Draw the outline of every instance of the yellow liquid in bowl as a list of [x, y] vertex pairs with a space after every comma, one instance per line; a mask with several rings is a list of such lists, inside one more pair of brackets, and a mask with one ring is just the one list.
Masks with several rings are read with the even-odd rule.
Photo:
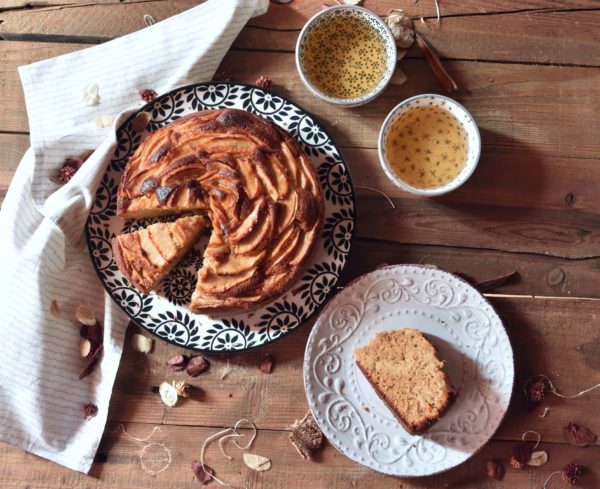
[[466, 131], [459, 121], [448, 110], [438, 107], [419, 106], [411, 108], [392, 123], [385, 142], [385, 147], [388, 163], [393, 171], [400, 179], [413, 187], [421, 189], [429, 189], [442, 187], [455, 179], [463, 169], [467, 160], [468, 143]]
[[306, 76], [312, 85], [326, 96], [343, 99], [357, 98], [366, 94], [376, 87], [383, 77], [386, 69], [387, 57], [385, 45], [380, 33], [366, 20], [358, 16], [333, 16], [324, 20], [306, 35], [301, 53], [301, 62]]

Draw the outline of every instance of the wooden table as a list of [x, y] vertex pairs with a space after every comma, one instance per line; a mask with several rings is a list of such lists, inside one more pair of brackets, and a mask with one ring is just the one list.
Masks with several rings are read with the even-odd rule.
[[[562, 392], [573, 393], [600, 382], [600, 136], [600, 6], [596, 0], [535, 0], [441, 1], [442, 25], [415, 22], [439, 52], [460, 87], [454, 96], [472, 112], [481, 130], [484, 150], [476, 173], [465, 186], [444, 198], [418, 199], [393, 187], [380, 169], [376, 151], [377, 134], [384, 117], [399, 100], [419, 93], [443, 90], [419, 52], [413, 47], [400, 65], [409, 78], [403, 86], [391, 86], [375, 101], [361, 108], [348, 110], [322, 104], [308, 93], [296, 73], [293, 51], [298, 32], [306, 19], [320, 7], [321, 1], [296, 0], [286, 6], [272, 4], [269, 12], [246, 26], [221, 65], [232, 79], [252, 83], [262, 74], [274, 79], [274, 89], [316, 114], [343, 150], [358, 188], [358, 230], [346, 281], [383, 263], [427, 263], [483, 281], [517, 269], [521, 279], [496, 290], [489, 296], [504, 320], [516, 354], [517, 370], [547, 373]], [[377, 474], [351, 461], [328, 444], [315, 461], [303, 461], [288, 440], [289, 425], [308, 410], [302, 383], [302, 360], [310, 323], [284, 341], [258, 351], [232, 357], [230, 375], [220, 381], [226, 362], [213, 357], [211, 370], [195, 380], [202, 395], [169, 410], [151, 388], [172, 377], [163, 364], [180, 350], [160, 341], [150, 356], [135, 352], [127, 341], [110, 408], [108, 425], [99, 452], [100, 458], [87, 477], [6, 445], [0, 445], [0, 487], [5, 488], [198, 488], [189, 467], [206, 437], [244, 417], [254, 420], [260, 431], [253, 450], [272, 458], [274, 468], [264, 473], [250, 472], [238, 459], [230, 463], [211, 448], [207, 460], [225, 480], [248, 487], [374, 487], [540, 488], [549, 473], [572, 461], [590, 468], [580, 485], [600, 488], [600, 446], [576, 448], [565, 443], [561, 429], [570, 421], [580, 422], [600, 434], [600, 389], [576, 400], [567, 401], [551, 396], [533, 411], [524, 408], [519, 375], [509, 413], [493, 440], [468, 462], [442, 475], [429, 478], [402, 480]], [[93, 2], [53, 0], [25, 5], [22, 0], [2, 0], [0, 12], [0, 200], [6, 193], [12, 174], [29, 143], [27, 118], [17, 66], [83, 48], [143, 28], [145, 13], [160, 20], [196, 5], [197, 0], [105, 0]], [[122, 423], [133, 436], [146, 437], [157, 424], [162, 428], [152, 439], [171, 448], [172, 466], [154, 477], [141, 470], [138, 455], [143, 445], [115, 430]], [[512, 447], [525, 430], [537, 430], [551, 459], [545, 467], [516, 470], [508, 465]], [[415, 18], [436, 16], [433, 0], [365, 0], [364, 5], [383, 15], [392, 7], [401, 7]], [[487, 479], [484, 466], [491, 457], [505, 460], [507, 474], [503, 483]], [[261, 374], [256, 367], [266, 352], [274, 354], [276, 364], [272, 375]], [[363, 187], [375, 187], [393, 198], [396, 208], [392, 209], [383, 197]], [[545, 418], [538, 417], [544, 406], [552, 409]]]

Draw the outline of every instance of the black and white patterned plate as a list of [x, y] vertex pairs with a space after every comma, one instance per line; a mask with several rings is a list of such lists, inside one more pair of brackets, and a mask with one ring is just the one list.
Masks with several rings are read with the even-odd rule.
[[[355, 227], [354, 191], [350, 174], [344, 159], [323, 127], [308, 113], [284, 97], [255, 86], [236, 83], [210, 82], [186, 86], [165, 94], [140, 109], [152, 114], [147, 130], [139, 134], [132, 126], [135, 113], [117, 130], [118, 145], [99, 186], [86, 226], [86, 237], [92, 262], [106, 290], [126, 314], [137, 324], [151, 333], [178, 346], [201, 351], [242, 351], [268, 344], [285, 336], [308, 320], [334, 291], [349, 254]], [[113, 257], [110, 241], [116, 234], [146, 226], [156, 220], [124, 221], [116, 215], [118, 187], [122, 172], [130, 156], [149, 133], [183, 116], [197, 111], [224, 108], [242, 109], [270, 120], [287, 130], [298, 139], [311, 159], [319, 177], [325, 201], [325, 222], [320, 242], [303, 276], [285, 294], [253, 312], [221, 317], [193, 314], [186, 308], [195, 287], [197, 269], [201, 266], [202, 251], [209, 239], [206, 235], [199, 243], [195, 253], [190, 253], [164, 281], [156, 292], [145, 295], [133, 288], [119, 270]]]

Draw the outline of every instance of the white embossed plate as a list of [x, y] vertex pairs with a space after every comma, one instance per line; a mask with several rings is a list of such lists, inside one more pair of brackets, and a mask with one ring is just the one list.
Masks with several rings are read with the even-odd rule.
[[[449, 273], [430, 267], [414, 265], [396, 265], [378, 269], [359, 278], [343, 289], [323, 310], [312, 331], [306, 347], [304, 370], [304, 382], [310, 408], [322, 431], [335, 447], [350, 458], [374, 470], [397, 476], [422, 476], [434, 474], [454, 467], [465, 461], [488, 441], [499, 426], [509, 405], [514, 379], [513, 353], [508, 337], [500, 319], [486, 299], [470, 285]], [[411, 327], [421, 331], [438, 347], [441, 358], [447, 361], [447, 371], [453, 384], [459, 392], [455, 402], [444, 416], [422, 436], [412, 436], [399, 424], [356, 366], [353, 353], [355, 348], [367, 344], [376, 332]]]

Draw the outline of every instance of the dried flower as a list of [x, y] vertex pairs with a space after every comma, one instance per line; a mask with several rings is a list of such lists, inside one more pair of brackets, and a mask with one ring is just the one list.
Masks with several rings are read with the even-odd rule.
[[486, 465], [486, 469], [488, 477], [497, 480], [502, 480], [505, 475], [505, 469], [503, 463], [499, 460], [493, 459], [488, 461]]
[[135, 350], [142, 353], [147, 354], [151, 352], [154, 344], [154, 342], [152, 339], [140, 334], [134, 334], [132, 338], [132, 345]]
[[272, 371], [273, 365], [273, 359], [272, 355], [266, 355], [264, 359], [261, 362], [259, 366], [259, 370], [264, 373], [269, 375]]
[[267, 89], [271, 89], [273, 84], [272, 80], [269, 78], [265, 76], [261, 76], [255, 81], [255, 85], [261, 88]]
[[573, 463], [569, 463], [562, 469], [561, 476], [564, 482], [575, 485], [581, 477], [583, 473], [584, 467], [578, 464]]
[[527, 465], [537, 467], [542, 466], [546, 464], [548, 460], [548, 455], [546, 451], [540, 450], [541, 451], [536, 451], [532, 452], [530, 459], [527, 463]]
[[94, 416], [97, 414], [98, 410], [97, 406], [92, 403], [88, 403], [84, 405], [84, 414], [85, 418], [89, 418]]
[[174, 380], [173, 379], [172, 384], [176, 391], [178, 396], [186, 398], [190, 396], [193, 386], [187, 383], [186, 381], [182, 380]]
[[191, 464], [192, 471], [193, 471], [195, 476], [200, 484], [204, 485], [211, 481], [214, 475], [214, 470], [206, 464], [203, 464], [197, 460], [193, 460]]
[[79, 168], [74, 166], [70, 163], [65, 162], [59, 171], [59, 175], [57, 179], [57, 183], [63, 184], [63, 185], [69, 182], [75, 174]]
[[99, 94], [99, 88], [97, 84], [92, 84], [85, 88], [82, 95], [82, 99], [85, 104], [90, 106], [99, 104], [101, 98]]
[[530, 378], [526, 383], [524, 387], [524, 392], [526, 399], [530, 402], [534, 402], [536, 403], [542, 401], [545, 395], [549, 388], [549, 384], [547, 379], [545, 376], [537, 375]]
[[386, 18], [386, 23], [390, 29], [398, 47], [403, 48], [408, 48], [413, 44], [415, 37], [415, 33], [412, 20], [400, 9], [391, 9]]
[[250, 453], [244, 453], [243, 456], [244, 463], [250, 468], [256, 471], [268, 471], [271, 467], [271, 460], [265, 457], [258, 455]]
[[187, 356], [180, 354], [175, 356], [168, 360], [166, 364], [171, 371], [175, 372], [184, 370], [189, 360]]
[[195, 377], [208, 370], [210, 366], [209, 362], [204, 358], [200, 356], [191, 357], [187, 365], [186, 370], [187, 374], [191, 376], [191, 377]]
[[162, 382], [159, 387], [159, 392], [161, 399], [166, 406], [172, 407], [176, 405], [178, 401], [178, 395], [176, 390], [174, 386], [167, 382]]
[[140, 96], [144, 102], [148, 103], [156, 99], [157, 95], [158, 95], [156, 91], [152, 89], [147, 88], [140, 91]]
[[530, 461], [533, 449], [531, 444], [523, 442], [524, 443], [519, 443], [513, 446], [512, 452], [512, 456], [510, 460], [510, 465], [517, 469], [522, 469]]
[[566, 441], [575, 446], [580, 447], [585, 447], [595, 443], [597, 439], [597, 435], [587, 428], [587, 427], [571, 422], [563, 428], [563, 435]]

